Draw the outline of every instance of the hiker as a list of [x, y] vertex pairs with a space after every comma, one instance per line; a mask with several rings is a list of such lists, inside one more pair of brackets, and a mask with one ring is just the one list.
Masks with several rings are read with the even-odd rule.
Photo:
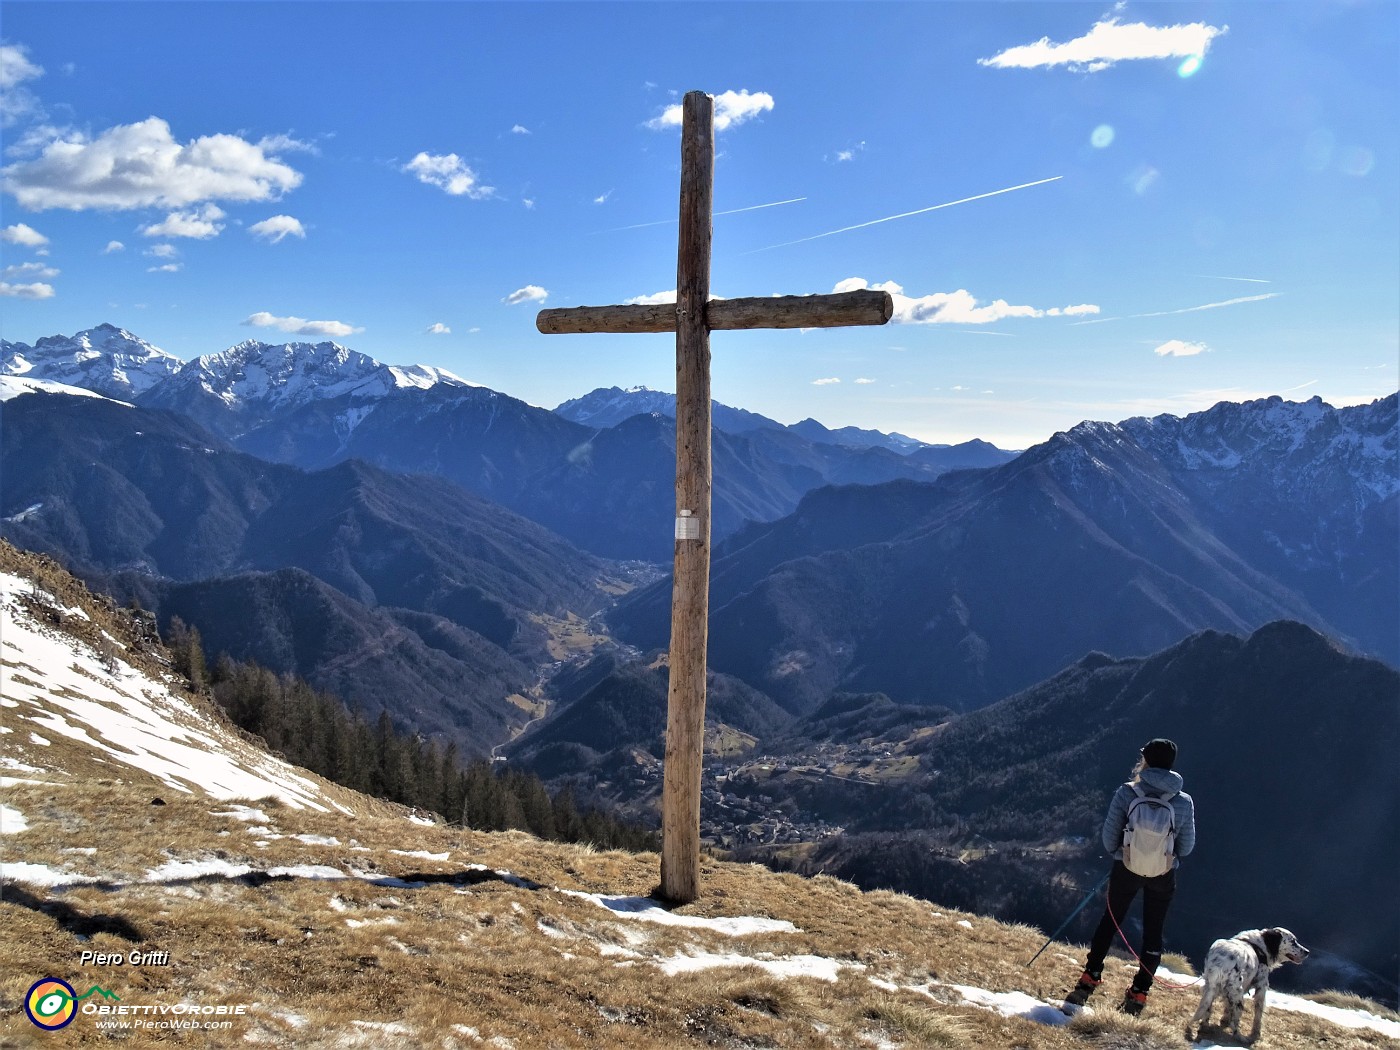
[[1084, 970], [1077, 984], [1066, 999], [1067, 1004], [1081, 1006], [1101, 983], [1103, 964], [1112, 941], [1139, 890], [1143, 891], [1143, 932], [1138, 971], [1119, 1008], [1134, 1017], [1142, 1012], [1162, 955], [1164, 921], [1176, 887], [1176, 868], [1180, 859], [1193, 851], [1196, 835], [1193, 799], [1183, 791], [1184, 779], [1173, 769], [1178, 747], [1169, 739], [1157, 738], [1145, 744], [1129, 781], [1116, 788], [1102, 830], [1103, 845], [1115, 858], [1108, 882], [1107, 906], [1092, 939]]

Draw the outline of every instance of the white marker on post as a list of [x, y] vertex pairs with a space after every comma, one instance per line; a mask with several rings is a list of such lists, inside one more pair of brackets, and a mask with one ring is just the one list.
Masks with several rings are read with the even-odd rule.
[[693, 515], [692, 510], [682, 509], [675, 521], [675, 540], [696, 540], [700, 539], [699, 528], [699, 519]]

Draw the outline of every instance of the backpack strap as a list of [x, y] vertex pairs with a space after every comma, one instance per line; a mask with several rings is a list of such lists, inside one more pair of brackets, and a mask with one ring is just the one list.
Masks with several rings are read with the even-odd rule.
[[[1128, 814], [1130, 818], [1133, 808], [1137, 802], [1149, 800], [1161, 803], [1169, 810], [1170, 816], [1171, 831], [1174, 836], [1177, 832], [1177, 813], [1176, 808], [1171, 801], [1179, 792], [1174, 791], [1164, 795], [1149, 794], [1137, 782], [1127, 782], [1126, 785], [1133, 791], [1136, 796], [1128, 805]], [[1128, 829], [1125, 825], [1125, 836]]]
[[1177, 791], [1171, 791], [1164, 794], [1157, 795], [1157, 794], [1150, 795], [1141, 787], [1140, 783], [1130, 781], [1125, 784], [1136, 794], [1137, 798], [1142, 799], [1150, 797], [1168, 803], [1180, 793]]

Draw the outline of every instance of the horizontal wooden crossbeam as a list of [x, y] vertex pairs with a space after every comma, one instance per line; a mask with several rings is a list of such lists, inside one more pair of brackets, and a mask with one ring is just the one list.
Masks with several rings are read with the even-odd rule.
[[[888, 292], [866, 289], [851, 292], [805, 296], [759, 297], [709, 300], [707, 307], [707, 327], [711, 330], [778, 329], [881, 325], [889, 321], [893, 312], [892, 298]], [[646, 305], [622, 305], [545, 309], [537, 314], [537, 329], [544, 334], [610, 333], [651, 333], [674, 332], [677, 328], [677, 306], [673, 303]]]

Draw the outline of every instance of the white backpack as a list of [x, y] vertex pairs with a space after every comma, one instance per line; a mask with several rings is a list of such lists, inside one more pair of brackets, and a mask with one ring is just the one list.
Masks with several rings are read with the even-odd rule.
[[1177, 792], [1164, 796], [1149, 795], [1137, 784], [1129, 784], [1136, 796], [1129, 804], [1123, 839], [1123, 862], [1129, 870], [1142, 877], [1155, 877], [1166, 873], [1173, 868], [1175, 842], [1177, 833], [1174, 808], [1171, 801]]

